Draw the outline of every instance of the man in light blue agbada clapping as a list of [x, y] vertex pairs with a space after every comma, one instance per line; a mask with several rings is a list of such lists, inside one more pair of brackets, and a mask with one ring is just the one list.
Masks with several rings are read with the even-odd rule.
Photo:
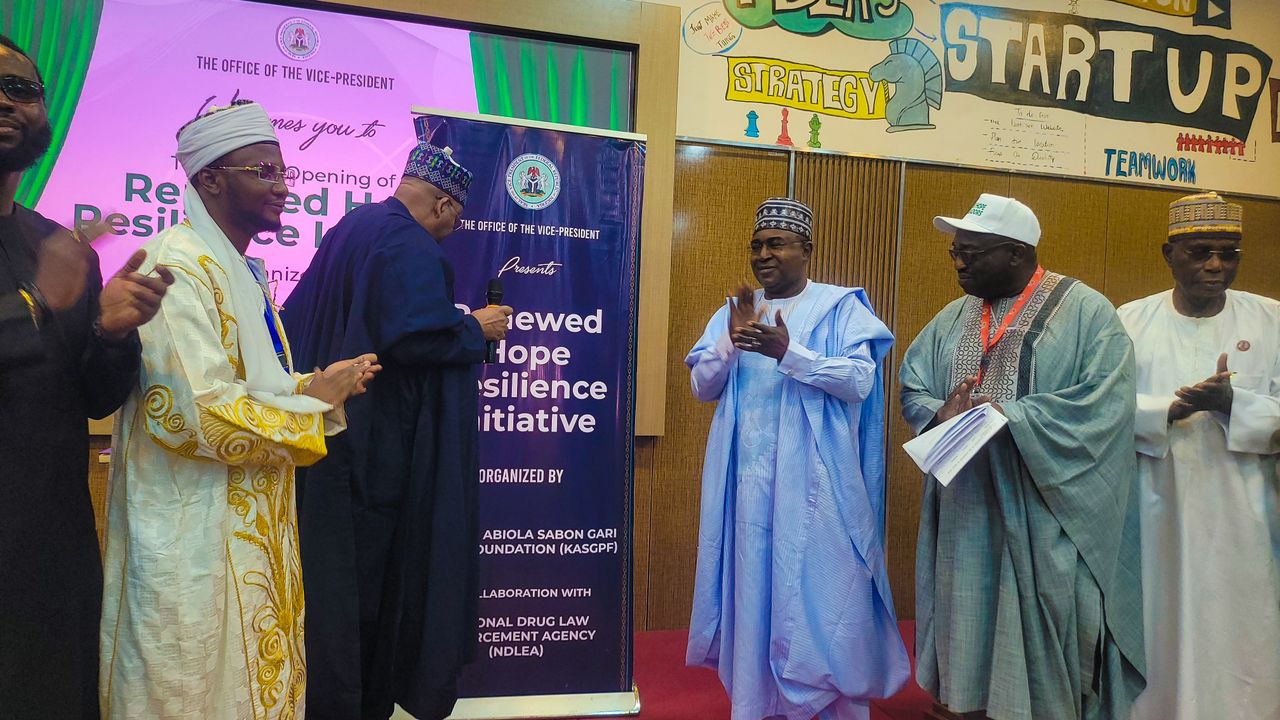
[[873, 313], [864, 290], [811, 282], [807, 276], [812, 249], [812, 210], [797, 201], [771, 197], [759, 207], [750, 247], [752, 272], [764, 288], [753, 291], [743, 286], [714, 316], [688, 358], [694, 395], [701, 401], [718, 401], [704, 463], [697, 573], [687, 663], [716, 669], [731, 698], [733, 720], [762, 720], [766, 718], [846, 720], [868, 719], [870, 700], [894, 695], [909, 678], [909, 662], [894, 616], [883, 551], [884, 410], [881, 364], [893, 342], [889, 330]]

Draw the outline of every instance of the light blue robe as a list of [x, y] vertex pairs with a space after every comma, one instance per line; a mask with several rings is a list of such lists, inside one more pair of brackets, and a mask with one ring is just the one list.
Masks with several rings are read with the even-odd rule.
[[[881, 364], [893, 341], [889, 330], [873, 315], [864, 291], [811, 282], [790, 310], [791, 347], [777, 367], [780, 379], [776, 417], [757, 414], [773, 427], [743, 429], [742, 370], [744, 357], [759, 373], [758, 357], [735, 350], [727, 339], [728, 303], [717, 312], [687, 359], [698, 399], [720, 401], [711, 428], [703, 471], [699, 549], [687, 663], [717, 669], [731, 698], [734, 720], [756, 720], [777, 715], [793, 720], [866, 717], [871, 699], [891, 696], [909, 680], [909, 661], [896, 623], [883, 552], [884, 404]], [[740, 430], [776, 440], [776, 447], [752, 450], [754, 459], [773, 453], [773, 476], [739, 468]]]

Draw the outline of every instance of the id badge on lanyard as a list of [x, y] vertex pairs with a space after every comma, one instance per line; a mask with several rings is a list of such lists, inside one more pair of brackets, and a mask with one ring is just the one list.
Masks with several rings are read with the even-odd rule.
[[990, 353], [1004, 336], [1009, 327], [1018, 316], [1026, 303], [1038, 288], [1045, 273], [1043, 267], [1038, 266], [1034, 274], [1011, 308], [1005, 315], [994, 336], [990, 336], [990, 329], [992, 317], [992, 303], [984, 299], [981, 322], [981, 340], [983, 349], [975, 386], [981, 384]]

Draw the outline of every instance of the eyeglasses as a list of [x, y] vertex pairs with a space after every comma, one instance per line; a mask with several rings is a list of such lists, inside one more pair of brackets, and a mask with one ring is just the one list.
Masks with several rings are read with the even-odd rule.
[[987, 253], [1006, 246], [1015, 246], [1022, 243], [1010, 242], [1002, 242], [983, 249], [971, 250], [961, 250], [949, 249], [948, 253], [953, 260], [958, 260], [965, 265], [971, 264], [974, 260]]
[[211, 170], [224, 170], [248, 172], [256, 173], [259, 180], [273, 185], [279, 183], [292, 187], [297, 175], [296, 169], [291, 168], [287, 171], [274, 163], [263, 162], [253, 166], [206, 166]]
[[1243, 251], [1238, 248], [1214, 249], [1202, 247], [1181, 247], [1180, 249], [1187, 255], [1189, 259], [1198, 264], [1206, 263], [1211, 257], [1216, 255], [1222, 263], [1231, 263], [1238, 262]]
[[0, 88], [10, 100], [23, 103], [35, 103], [44, 99], [44, 86], [39, 82], [15, 75], [0, 76]]
[[463, 220], [461, 216], [462, 208], [452, 197], [445, 195], [440, 195], [435, 197], [438, 199], [446, 199], [447, 201], [446, 205], [450, 207], [454, 207], [455, 219], [452, 230], [455, 231], [461, 228], [463, 224]]
[[797, 244], [803, 244], [810, 241], [804, 240], [784, 240], [777, 238], [772, 238], [767, 241], [752, 240], [750, 244], [750, 253], [757, 256], [766, 247], [773, 253], [777, 253], [787, 246]]

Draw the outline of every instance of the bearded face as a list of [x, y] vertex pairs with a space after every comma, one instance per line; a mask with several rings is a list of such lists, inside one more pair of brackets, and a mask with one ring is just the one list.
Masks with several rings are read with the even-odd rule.
[[[49, 148], [52, 134], [43, 97], [33, 101], [14, 100], [4, 89], [0, 88], [0, 172], [18, 172], [26, 169], [36, 162]], [[38, 83], [39, 79], [34, 67], [26, 57], [7, 48], [0, 46], [0, 80], [19, 79]]]

